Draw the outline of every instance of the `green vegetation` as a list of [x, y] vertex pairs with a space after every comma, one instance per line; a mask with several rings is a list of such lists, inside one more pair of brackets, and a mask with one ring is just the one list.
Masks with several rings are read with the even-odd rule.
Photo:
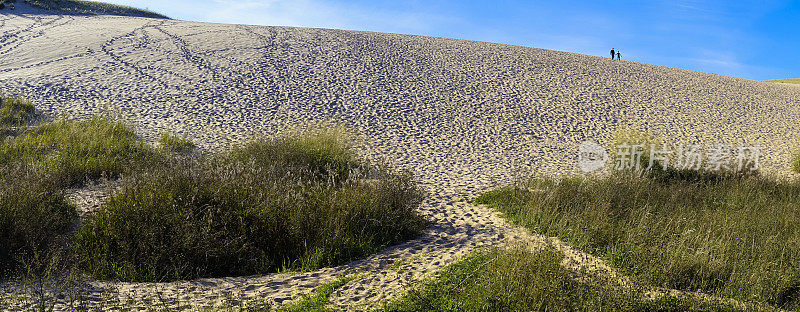
[[188, 153], [192, 151], [196, 146], [192, 141], [185, 137], [181, 137], [171, 134], [165, 133], [160, 136], [159, 142], [162, 148], [168, 151], [178, 153]]
[[5, 277], [19, 268], [21, 263], [30, 261], [34, 256], [50, 253], [61, 253], [77, 215], [75, 207], [68, 202], [62, 191], [62, 187], [81, 183], [85, 177], [96, 177], [106, 173], [121, 172], [122, 164], [134, 144], [132, 134], [123, 126], [100, 119], [78, 122], [64, 120], [31, 128], [27, 128], [36, 116], [34, 108], [30, 102], [16, 98], [2, 98], [0, 110], [0, 125], [8, 127], [6, 134], [12, 134], [11, 138], [0, 141], [0, 265], [3, 269], [0, 277]]
[[800, 309], [800, 270], [796, 265], [800, 259], [800, 201], [800, 183], [777, 182], [755, 177], [726, 178], [698, 181], [648, 179], [644, 177], [614, 176], [609, 178], [593, 179], [535, 180], [524, 184], [492, 191], [477, 198], [475, 202], [496, 208], [515, 223], [547, 236], [556, 236], [585, 251], [600, 257], [623, 272], [648, 285], [710, 294], [738, 300], [765, 303], [788, 309]]
[[31, 102], [18, 98], [5, 98], [0, 95], [0, 136], [12, 135], [16, 133], [16, 128], [27, 126], [35, 117], [35, 108]]
[[331, 282], [323, 285], [317, 288], [314, 293], [299, 300], [298, 302], [278, 310], [281, 312], [325, 312], [330, 310], [325, 307], [329, 302], [330, 297], [334, 291], [348, 283], [353, 278], [349, 277], [343, 277]]
[[44, 174], [28, 167], [16, 166], [9, 166], [0, 162], [0, 269], [0, 278], [11, 276], [19, 266], [20, 262], [30, 258], [35, 254], [41, 254], [60, 247], [58, 242], [66, 239], [65, 234], [71, 227], [77, 215], [75, 208], [72, 204], [68, 203], [62, 192], [51, 186], [41, 183], [40, 177]]
[[33, 6], [49, 10], [54, 10], [74, 13], [87, 14], [104, 14], [145, 17], [154, 18], [169, 18], [161, 14], [127, 6], [104, 3], [100, 2], [79, 0], [25, 0], [25, 2]]
[[790, 164], [793, 171], [800, 173], [800, 143], [798, 143], [793, 152]]
[[769, 80], [766, 82], [770, 82], [787, 83], [796, 84], [800, 84], [800, 78], [796, 78], [792, 79], [783, 79], [773, 80]]
[[112, 196], [100, 212], [92, 216], [78, 229], [76, 251], [83, 268], [96, 277], [134, 281], [161, 281], [213, 276], [246, 275], [273, 272], [282, 269], [311, 270], [352, 260], [375, 252], [379, 249], [417, 235], [426, 224], [414, 210], [423, 195], [407, 174], [393, 174], [360, 161], [333, 136], [314, 135], [255, 142], [225, 154], [171, 160], [160, 166], [132, 174], [130, 185]]
[[563, 256], [549, 248], [538, 252], [516, 249], [505, 250], [501, 249], [482, 250], [444, 269], [439, 278], [429, 281], [420, 287], [413, 289], [402, 299], [387, 306], [382, 311], [569, 311], [741, 311], [746, 310], [720, 301], [705, 300], [690, 296], [663, 296], [656, 299], [648, 299], [642, 290], [623, 290], [613, 287], [606, 281], [593, 281], [589, 285], [575, 280], [572, 273], [560, 265]]
[[[639, 145], [641, 147], [638, 149], [644, 152], [640, 155], [638, 163], [632, 163], [633, 168], [626, 168], [635, 171], [644, 170], [648, 168], [650, 164], [649, 153], [651, 145], [655, 145], [657, 149], [662, 149], [663, 140], [657, 135], [646, 132], [635, 126], [630, 127], [620, 127], [615, 133], [614, 139], [611, 143], [609, 150], [615, 152], [618, 147], [626, 146], [630, 147]], [[654, 162], [655, 165], [659, 164]], [[659, 169], [660, 165], [656, 168]]]
[[3, 142], [0, 146], [0, 164], [30, 165], [43, 170], [41, 179], [59, 186], [71, 186], [82, 183], [87, 179], [94, 179], [106, 175], [112, 177], [132, 170], [136, 165], [151, 161], [155, 154], [149, 146], [137, 140], [133, 130], [121, 123], [100, 118], [78, 121], [60, 120], [42, 125], [26, 130], [18, 136]]
[[[312, 270], [353, 260], [419, 234], [426, 225], [426, 220], [415, 211], [424, 196], [407, 172], [396, 173], [358, 158], [342, 134], [335, 131], [308, 132], [271, 140], [259, 140], [225, 152], [209, 154], [195, 151], [189, 140], [171, 135], [161, 136], [161, 148], [155, 148], [138, 140], [131, 127], [102, 118], [83, 120], [59, 120], [31, 125], [34, 115], [29, 102], [4, 100], [2, 109], [4, 124], [15, 125], [14, 136], [0, 141], [0, 264], [7, 273], [14, 273], [23, 262], [28, 267], [47, 266], [49, 254], [63, 258], [69, 272], [76, 268], [95, 277], [137, 281], [162, 281], [207, 276], [247, 275], [287, 270]], [[63, 190], [100, 177], [121, 177], [125, 187], [113, 193], [99, 211], [91, 215], [73, 231], [78, 222], [76, 208], [66, 200]]]

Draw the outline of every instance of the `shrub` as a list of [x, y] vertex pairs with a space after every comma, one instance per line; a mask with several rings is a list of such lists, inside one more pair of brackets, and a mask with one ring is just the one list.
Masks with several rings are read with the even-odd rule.
[[798, 172], [800, 173], [800, 144], [798, 144], [798, 145], [795, 149], [792, 156], [791, 163], [790, 163], [793, 170], [793, 171]]
[[415, 211], [422, 194], [407, 174], [391, 174], [358, 161], [349, 151], [325, 138], [301, 137], [251, 143], [228, 154], [175, 160], [162, 167], [134, 174], [129, 185], [111, 197], [107, 205], [78, 229], [76, 251], [83, 268], [98, 278], [112, 278], [131, 281], [163, 281], [198, 277], [243, 275], [273, 272], [282, 268], [310, 270], [341, 263], [376, 252], [380, 248], [417, 235], [426, 224]]
[[615, 133], [614, 138], [610, 147], [613, 160], [616, 154], [617, 149], [624, 145], [632, 146], [637, 145], [641, 145], [643, 154], [640, 156], [638, 164], [634, 164], [633, 171], [644, 170], [649, 167], [649, 153], [651, 144], [655, 144], [656, 148], [660, 148], [664, 143], [662, 139], [657, 135], [644, 131], [635, 126], [629, 127], [620, 127]]

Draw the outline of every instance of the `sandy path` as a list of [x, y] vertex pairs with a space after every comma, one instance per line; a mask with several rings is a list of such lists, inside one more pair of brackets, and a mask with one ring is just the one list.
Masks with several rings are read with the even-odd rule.
[[[102, 112], [130, 121], [147, 140], [165, 131], [187, 134], [205, 148], [222, 148], [261, 134], [272, 135], [290, 126], [318, 120], [333, 120], [358, 130], [364, 139], [363, 154], [415, 172], [431, 194], [421, 209], [435, 224], [421, 237], [350, 264], [309, 273], [211, 279], [162, 284], [126, 283], [94, 283], [95, 287], [114, 290], [111, 295], [145, 301], [158, 292], [200, 305], [241, 297], [279, 302], [294, 299], [321, 283], [345, 274], [360, 273], [333, 296], [335, 305], [345, 309], [358, 309], [402, 295], [404, 286], [422, 279], [476, 247], [508, 240], [538, 244], [546, 239], [509, 226], [491, 210], [468, 203], [478, 193], [513, 180], [516, 172], [550, 175], [576, 174], [577, 145], [588, 138], [605, 144], [619, 125], [635, 124], [668, 137], [696, 140], [702, 143], [760, 144], [764, 148], [761, 160], [765, 171], [784, 173], [800, 130], [800, 86], [766, 83], [631, 62], [540, 49], [428, 37], [336, 30], [213, 24], [126, 17], [19, 14], [0, 11], [0, 92], [29, 96], [46, 113], [80, 117]], [[604, 266], [584, 254], [574, 253], [575, 264]], [[103, 296], [98, 290], [94, 298], [100, 302]]]

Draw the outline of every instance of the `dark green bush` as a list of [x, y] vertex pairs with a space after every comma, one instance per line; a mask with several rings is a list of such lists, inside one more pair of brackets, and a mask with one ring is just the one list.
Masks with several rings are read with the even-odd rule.
[[327, 145], [325, 138], [298, 138], [252, 143], [227, 155], [188, 158], [171, 162], [164, 166], [133, 175], [131, 184], [112, 196], [108, 204], [78, 229], [76, 252], [84, 268], [96, 277], [136, 281], [160, 281], [212, 276], [246, 275], [272, 272], [284, 268], [309, 270], [341, 263], [373, 253], [381, 248], [417, 235], [425, 225], [424, 219], [415, 212], [422, 195], [408, 175], [396, 175], [368, 166], [337, 144]]

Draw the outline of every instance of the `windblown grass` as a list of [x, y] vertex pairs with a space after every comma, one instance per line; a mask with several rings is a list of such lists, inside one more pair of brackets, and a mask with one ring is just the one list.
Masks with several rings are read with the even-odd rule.
[[161, 14], [145, 10], [127, 6], [104, 3], [100, 2], [79, 0], [24, 0], [31, 5], [43, 9], [85, 14], [107, 14], [114, 15], [133, 16], [155, 18], [169, 18]]
[[523, 184], [492, 191], [478, 197], [475, 202], [496, 208], [515, 223], [547, 236], [556, 236], [585, 251], [600, 257], [613, 266], [649, 285], [710, 294], [743, 301], [755, 301], [789, 309], [800, 309], [800, 270], [797, 265], [800, 257], [800, 183], [776, 182], [757, 177], [734, 177], [696, 181], [676, 179], [658, 180], [642, 177], [620, 175], [597, 179], [536, 180]]
[[559, 264], [563, 257], [551, 248], [536, 252], [519, 249], [491, 249], [479, 251], [461, 261], [446, 267], [437, 279], [433, 279], [414, 289], [401, 299], [388, 305], [383, 311], [579, 311], [743, 311], [744, 309], [720, 301], [704, 300], [688, 296], [663, 296], [656, 299], [646, 298], [644, 292], [637, 290], [623, 290], [611, 287], [604, 281], [594, 281], [588, 284], [575, 281], [573, 274]]
[[96, 277], [129, 281], [163, 281], [200, 277], [260, 274], [285, 269], [311, 270], [352, 260], [375, 252], [379, 249], [417, 235], [426, 224], [415, 210], [422, 195], [408, 174], [393, 174], [359, 160], [332, 137], [312, 136], [255, 142], [225, 154], [177, 159], [164, 166], [133, 174], [129, 185], [111, 197], [107, 205], [78, 229], [76, 251], [84, 268]]
[[101, 118], [93, 118], [88, 120], [76, 121], [60, 120], [35, 127], [10, 140], [3, 141], [0, 145], [0, 164], [26, 164], [43, 169], [42, 179], [59, 186], [72, 186], [83, 182], [87, 179], [94, 179], [106, 175], [113, 177], [130, 170], [137, 165], [150, 161], [156, 156], [149, 146], [137, 140], [135, 134], [131, 128], [121, 123]]

